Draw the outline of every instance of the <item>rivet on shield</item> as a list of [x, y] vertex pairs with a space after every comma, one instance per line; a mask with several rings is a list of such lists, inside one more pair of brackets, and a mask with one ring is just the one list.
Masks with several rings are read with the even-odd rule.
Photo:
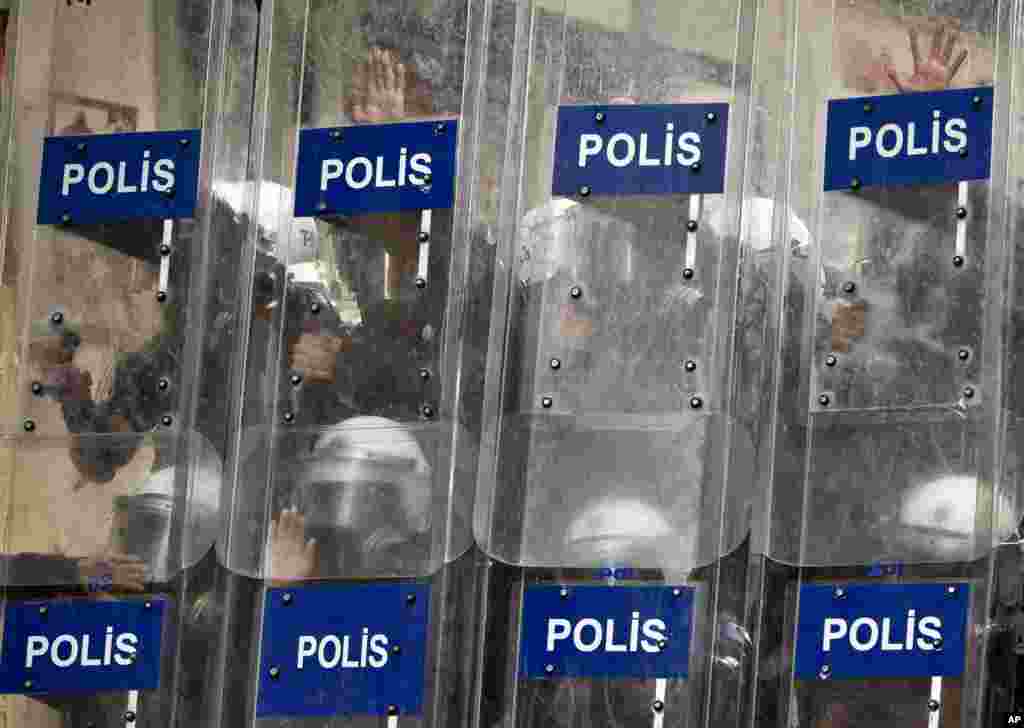
[[863, 106], [863, 111], [866, 113], [872, 113], [874, 108], [872, 103], [868, 102], [865, 102]]
[[416, 601], [416, 595], [413, 593], [411, 593], [406, 596], [406, 603], [409, 605], [413, 605]]
[[602, 124], [606, 120], [606, 116], [604, 112], [599, 111], [594, 114], [594, 121], [598, 124]]
[[845, 598], [846, 594], [845, 588], [840, 586], [836, 586], [834, 590], [833, 594], [836, 599], [841, 599]]
[[969, 399], [974, 397], [975, 393], [975, 389], [972, 386], [968, 385], [962, 388], [962, 394], [964, 398]]
[[167, 292], [162, 290], [157, 292], [156, 297], [157, 301], [161, 303], [166, 302], [167, 298]]
[[971, 351], [966, 348], [960, 348], [957, 354], [959, 361], [968, 361], [971, 356]]
[[684, 368], [686, 372], [692, 373], [697, 369], [697, 365], [696, 361], [691, 359], [684, 362]]
[[957, 590], [955, 585], [951, 585], [947, 587], [946, 592], [948, 595], [952, 595], [956, 593]]
[[280, 668], [276, 665], [270, 667], [268, 673], [271, 679], [278, 679], [280, 676]]
[[297, 373], [293, 373], [290, 377], [290, 383], [294, 386], [299, 386], [302, 382], [302, 378], [301, 374]]
[[663, 711], [665, 706], [663, 700], [657, 699], [652, 702], [651, 707], [654, 712], [659, 713]]
[[561, 360], [557, 358], [551, 358], [549, 364], [550, 368], [553, 370], [557, 370], [561, 368]]
[[702, 165], [700, 161], [695, 162], [690, 166], [691, 172], [695, 173], [699, 173], [702, 169]]
[[935, 699], [930, 699], [928, 702], [928, 707], [929, 711], [934, 712], [938, 710], [941, 704]]
[[682, 272], [682, 277], [686, 280], [691, 280], [694, 276], [695, 272], [693, 268], [689, 267], [685, 267]]
[[435, 411], [433, 407], [429, 405], [424, 405], [422, 408], [422, 414], [425, 419], [430, 419], [434, 417]]
[[563, 599], [567, 599], [569, 595], [569, 591], [568, 589], [563, 587], [560, 591], [560, 597]]
[[555, 669], [554, 665], [549, 663], [550, 664], [545, 665], [545, 672], [548, 674], [553, 674], [555, 670]]
[[819, 671], [819, 676], [823, 679], [827, 679], [831, 674], [831, 667], [828, 665], [823, 665]]
[[291, 592], [287, 592], [282, 595], [282, 603], [287, 606], [293, 604], [294, 597]]
[[854, 191], [858, 191], [862, 185], [860, 178], [854, 177], [850, 183], [850, 189]]
[[32, 680], [25, 680], [23, 684], [25, 689], [30, 689], [34, 686], [32, 685], [34, 684]]
[[164, 426], [169, 427], [173, 424], [173, 418], [169, 415], [164, 415], [161, 421]]
[[144, 604], [144, 608], [147, 609], [151, 609], [152, 607], [152, 602], [150, 601], [146, 601]]
[[548, 396], [544, 396], [541, 401], [542, 407], [546, 409], [550, 409], [553, 405], [553, 401], [552, 397]]
[[981, 107], [983, 103], [983, 98], [979, 95], [974, 95], [971, 102], [974, 108], [977, 109]]
[[825, 407], [829, 406], [831, 400], [828, 394], [822, 394], [818, 396], [818, 401], [821, 406]]
[[42, 383], [37, 381], [33, 381], [31, 385], [31, 390], [34, 396], [38, 396], [42, 395], [44, 389]]
[[25, 419], [23, 425], [23, 429], [27, 432], [33, 432], [35, 429], [35, 425], [34, 420], [30, 419]]
[[391, 650], [392, 654], [398, 656], [401, 652], [401, 646], [397, 644], [393, 644], [395, 645], [392, 645]]
[[965, 262], [964, 256], [960, 255], [955, 255], [952, 260], [953, 265], [958, 268], [963, 266]]
[[43, 605], [39, 607], [38, 611], [41, 616], [45, 616], [48, 612], [48, 607], [45, 605]]
[[714, 124], [717, 120], [717, 116], [716, 112], [706, 112], [705, 119], [708, 124]]
[[124, 713], [124, 720], [130, 723], [136, 721], [136, 712], [129, 710]]
[[692, 233], [698, 231], [698, 222], [695, 220], [688, 220], [686, 226], [688, 231]]
[[78, 142], [75, 147], [77, 152], [82, 152], [86, 151], [87, 145], [83, 142]]
[[943, 644], [943, 639], [940, 637], [932, 639], [932, 646], [938, 650], [942, 648]]
[[570, 297], [574, 299], [579, 299], [582, 295], [582, 290], [580, 286], [572, 286], [570, 289]]
[[339, 140], [342, 138], [342, 134], [341, 130], [335, 129], [329, 132], [329, 137], [334, 140]]
[[446, 129], [444, 122], [437, 122], [434, 126], [434, 133], [437, 135], [443, 134]]
[[68, 224], [70, 223], [72, 219], [70, 214], [68, 213], [63, 213], [60, 219], [62, 224]]
[[968, 212], [966, 208], [961, 206], [956, 209], [956, 217], [962, 220], [967, 218]]
[[64, 317], [63, 313], [59, 311], [56, 311], [51, 314], [50, 319], [51, 324], [56, 325], [60, 325], [64, 322]]
[[183, 137], [179, 139], [179, 143], [182, 147], [186, 147], [189, 146], [190, 142], [191, 141], [187, 138]]
[[579, 195], [582, 197], [588, 197], [591, 193], [591, 187], [588, 185], [582, 185], [579, 189]]
[[398, 714], [398, 707], [392, 704], [387, 707], [387, 715], [394, 716]]
[[290, 424], [294, 423], [295, 417], [294, 413], [290, 411], [286, 411], [283, 415], [282, 419], [285, 424]]
[[838, 359], [836, 355], [831, 354], [826, 357], [825, 362], [826, 366], [833, 367], [838, 363]]
[[673, 597], [677, 597], [681, 596], [682, 592], [680, 588], [673, 588], [672, 591], [672, 595]]
[[692, 409], [700, 409], [703, 405], [703, 401], [701, 397], [697, 396], [692, 396], [689, 403]]

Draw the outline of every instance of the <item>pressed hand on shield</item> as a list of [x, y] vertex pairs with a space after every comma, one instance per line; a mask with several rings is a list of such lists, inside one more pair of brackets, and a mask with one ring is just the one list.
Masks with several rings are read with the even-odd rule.
[[[968, 50], [962, 49], [954, 55], [960, 35], [955, 21], [943, 20], [936, 23], [928, 55], [922, 58], [920, 38], [920, 26], [908, 27], [908, 37], [913, 64], [913, 70], [910, 74], [900, 73], [894, 65], [892, 56], [887, 48], [876, 55], [864, 40], [852, 39], [843, 54], [848, 65], [846, 71], [850, 85], [860, 91], [872, 93], [894, 90], [901, 92], [917, 92], [941, 90], [949, 87], [967, 58]], [[866, 65], [862, 65], [863, 59], [867, 59]]]
[[337, 356], [344, 346], [344, 341], [341, 337], [330, 334], [303, 332], [294, 339], [291, 348], [290, 364], [293, 369], [302, 373], [305, 380], [311, 382], [331, 383], [335, 381]]
[[269, 575], [271, 579], [280, 580], [306, 579], [313, 576], [316, 562], [316, 539], [305, 539], [305, 519], [295, 508], [283, 510], [277, 521], [272, 524], [268, 546], [269, 564]]
[[406, 110], [406, 91], [407, 85], [406, 68], [394, 51], [382, 48], [370, 48], [367, 61], [358, 67], [355, 80], [351, 115], [356, 122], [376, 123], [404, 118]]
[[144, 591], [147, 574], [146, 564], [137, 557], [119, 553], [109, 553], [78, 559], [79, 574], [82, 584], [88, 591]]
[[940, 90], [949, 87], [967, 57], [968, 53], [966, 49], [961, 49], [954, 60], [953, 56], [959, 37], [959, 30], [950, 22], [940, 22], [932, 38], [931, 48], [926, 58], [921, 57], [917, 28], [912, 27], [907, 30], [914, 63], [914, 72], [909, 76], [902, 76], [889, 66], [888, 77], [900, 92]]

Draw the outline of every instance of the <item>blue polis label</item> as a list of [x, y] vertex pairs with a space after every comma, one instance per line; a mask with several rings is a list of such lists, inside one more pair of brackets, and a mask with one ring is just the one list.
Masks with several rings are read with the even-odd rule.
[[38, 224], [92, 224], [143, 218], [177, 219], [194, 217], [196, 205], [201, 136], [199, 130], [51, 137], [45, 138], [40, 178]]
[[993, 89], [986, 87], [966, 89], [832, 100], [828, 105], [824, 190], [828, 191], [870, 186], [925, 184], [984, 179], [990, 176], [993, 112]]
[[421, 715], [423, 703], [430, 592], [427, 585], [403, 583], [338, 583], [290, 589], [270, 589], [265, 602], [260, 681], [257, 709], [257, 716], [323, 716], [339, 714], [386, 715], [393, 705], [399, 715]]
[[904, 678], [941, 676], [958, 677], [963, 674], [965, 657], [964, 651], [969, 591], [964, 583], [944, 584], [873, 584], [803, 585], [800, 590], [799, 617], [796, 651], [796, 676], [801, 679]]
[[566, 106], [559, 107], [556, 134], [552, 194], [559, 196], [588, 196], [661, 195], [685, 193], [721, 193], [724, 189], [727, 132], [729, 106], [723, 103], [655, 105]]
[[4, 609], [5, 622], [2, 651], [0, 655], [0, 693], [36, 694], [49, 693], [91, 693], [107, 691], [157, 688], [159, 683], [164, 599], [142, 599], [97, 601], [81, 598], [59, 600], [7, 602]]
[[394, 211], [416, 209], [441, 209], [453, 207], [456, 162], [457, 122], [452, 120], [301, 130], [296, 177], [295, 217], [302, 217]]
[[599, 677], [604, 678], [686, 678], [688, 673], [691, 618], [694, 590], [688, 587], [658, 586], [573, 586], [540, 585], [528, 587], [524, 597], [522, 624], [520, 675], [527, 678]]

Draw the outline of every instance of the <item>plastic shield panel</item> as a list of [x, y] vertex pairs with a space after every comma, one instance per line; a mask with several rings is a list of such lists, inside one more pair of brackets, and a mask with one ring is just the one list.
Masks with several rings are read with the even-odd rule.
[[[480, 158], [502, 160], [493, 173], [482, 161], [476, 182], [480, 224], [496, 230], [498, 254], [485, 406], [485, 437], [475, 522], [477, 540], [489, 555], [511, 564], [578, 567], [620, 564], [685, 570], [733, 549], [746, 534], [753, 456], [750, 430], [733, 425], [729, 401], [740, 226], [739, 179], [746, 148], [745, 113], [750, 81], [748, 51], [753, 36], [747, 6], [696, 2], [674, 7], [635, 2], [619, 14], [573, 3], [527, 7], [498, 1], [491, 11], [486, 60], [485, 104], [479, 111]], [[734, 492], [725, 488], [726, 461], [736, 469]]]
[[[757, 706], [759, 721], [767, 725], [794, 725], [827, 721], [848, 726], [973, 724], [984, 721], [974, 697], [981, 681], [984, 630], [982, 568], [944, 566], [916, 573], [899, 567], [885, 574], [860, 568], [805, 570], [801, 579], [795, 571], [771, 570], [765, 586], [773, 602], [765, 615], [778, 622], [763, 634]], [[786, 635], [777, 643], [776, 635]]]
[[[1003, 189], [1006, 159], [1005, 79], [997, 75], [1011, 18], [1002, 2], [945, 4], [941, 9], [873, 3], [820, 8], [798, 2], [786, 8], [800, 14], [792, 73], [793, 98], [777, 110], [784, 125], [816, 129], [812, 142], [787, 139], [786, 186], [780, 194], [810, 222], [812, 267], [791, 267], [781, 293], [786, 314], [778, 361], [773, 522], [768, 550], [773, 558], [803, 565], [954, 562], [978, 557], [1012, 529], [1007, 508], [1010, 499], [991, 475], [1003, 382], [994, 363], [1001, 358], [1004, 252]], [[984, 156], [970, 171], [960, 163]]]
[[[425, 576], [467, 550], [471, 539], [468, 523], [479, 436], [491, 259], [489, 247], [479, 235], [467, 233], [440, 192], [454, 186], [468, 5], [455, 0], [418, 10], [405, 3], [344, 4], [287, 2], [275, 5], [268, 68], [268, 105], [257, 123], [265, 124], [268, 141], [261, 182], [226, 186], [214, 193], [255, 229], [255, 245], [247, 251], [252, 281], [247, 338], [238, 367], [244, 371], [238, 463], [228, 544], [221, 554], [230, 570], [253, 576], [273, 576], [262, 555], [273, 527], [280, 538], [292, 524], [318, 540], [321, 558], [310, 577]], [[375, 533], [381, 548], [408, 552], [396, 561], [346, 555], [346, 548], [372, 548], [359, 540]], [[444, 203], [439, 209], [410, 209], [409, 199]]]
[[[198, 223], [206, 206], [198, 187], [204, 147], [201, 138], [211, 42], [211, 3], [197, 0], [156, 0], [144, 3], [24, 5], [18, 19], [19, 66], [12, 96], [16, 110], [10, 161], [18, 182], [11, 187], [9, 232], [4, 260], [4, 281], [17, 301], [5, 303], [12, 330], [11, 352], [17, 357], [16, 391], [4, 411], [6, 429], [55, 436], [97, 433], [143, 433], [181, 417], [189, 370], [188, 333], [202, 331], [201, 297], [204, 243]], [[47, 223], [36, 225], [37, 208]], [[46, 137], [47, 165], [41, 158]]]
[[498, 563], [489, 568], [486, 591], [490, 608], [486, 634], [489, 655], [481, 674], [484, 687], [480, 718], [487, 725], [538, 726], [702, 725], [726, 723], [739, 719], [742, 677], [750, 666], [752, 645], [735, 608], [742, 602], [744, 552], [726, 559], [731, 576], [717, 566], [696, 570], [689, 577], [651, 569], [566, 570], [522, 569]]
[[190, 451], [201, 465], [192, 470], [174, 466], [175, 458], [188, 456], [170, 437], [80, 436], [74, 439], [47, 440], [24, 435], [5, 439], [3, 446], [5, 504], [14, 517], [5, 520], [4, 589], [4, 630], [0, 650], [4, 667], [5, 712], [35, 726], [123, 724], [132, 713], [137, 721], [159, 724], [171, 713], [195, 717], [213, 653], [207, 649], [216, 632], [211, 591], [217, 566], [212, 543], [220, 528], [217, 500], [220, 494], [219, 459], [206, 442], [194, 439]]
[[474, 593], [480, 553], [472, 551], [438, 569], [431, 577], [416, 579], [331, 580], [315, 584], [282, 584], [263, 592], [262, 641], [233, 645], [233, 660], [260, 660], [244, 690], [249, 699], [255, 699], [255, 726], [270, 728], [299, 725], [311, 728], [350, 726], [367, 728], [380, 725], [421, 726], [471, 725], [469, 694], [473, 681], [473, 642], [476, 632], [476, 602], [467, 595]]

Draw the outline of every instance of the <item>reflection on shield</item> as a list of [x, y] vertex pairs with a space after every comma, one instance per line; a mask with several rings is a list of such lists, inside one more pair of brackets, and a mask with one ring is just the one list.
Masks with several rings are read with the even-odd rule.
[[132, 132], [137, 130], [139, 113], [137, 108], [103, 100], [86, 98], [71, 94], [55, 93], [51, 95], [50, 114], [50, 127], [57, 136]]

